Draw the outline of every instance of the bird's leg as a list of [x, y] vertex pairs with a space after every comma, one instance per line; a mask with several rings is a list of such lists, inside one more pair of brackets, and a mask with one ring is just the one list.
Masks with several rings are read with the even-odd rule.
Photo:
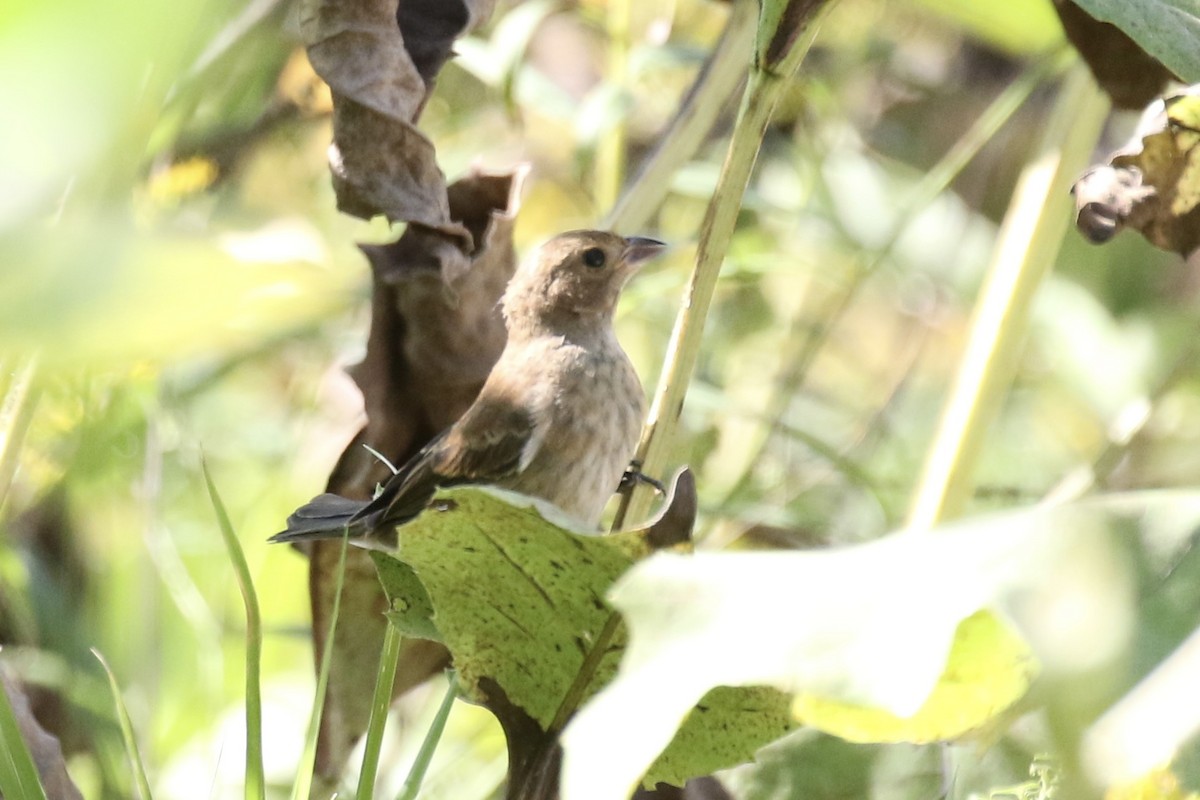
[[647, 475], [641, 471], [642, 463], [636, 459], [631, 461], [629, 466], [624, 473], [616, 491], [623, 494], [631, 492], [639, 483], [648, 485], [654, 488], [656, 492], [661, 495], [665, 494], [665, 487], [662, 482]]

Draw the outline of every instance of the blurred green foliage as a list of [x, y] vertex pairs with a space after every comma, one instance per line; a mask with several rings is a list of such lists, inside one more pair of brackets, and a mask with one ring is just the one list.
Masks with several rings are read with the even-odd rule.
[[[0, 389], [9, 394], [32, 363], [27, 424], [5, 412], [0, 435], [17, 468], [0, 507], [0, 627], [7, 659], [30, 681], [55, 689], [72, 772], [87, 797], [129, 797], [131, 780], [89, 646], [103, 651], [119, 677], [158, 798], [232, 795], [242, 780], [243, 617], [240, 596], [198, 469], [202, 449], [241, 539], [263, 608], [266, 771], [277, 792], [290, 781], [312, 688], [305, 563], [292, 551], [264, 546], [290, 510], [317, 490], [360, 419], [355, 390], [336, 369], [362, 354], [369, 279], [354, 241], [389, 241], [396, 232], [337, 215], [327, 175], [328, 101], [303, 60], [290, 3], [6, 0], [0, 21]], [[1005, 202], [1045, 111], [1046, 93], [1038, 92], [941, 196], [925, 207], [873, 271], [865, 272], [914, 186], [998, 92], [1062, 38], [1052, 15], [999, 4], [842, 0], [828, 18], [765, 146], [726, 262], [676, 456], [698, 470], [704, 546], [807, 546], [873, 539], [903, 520]], [[986, 447], [975, 510], [1032, 502], [1116, 441], [1120, 452], [1100, 484], [1109, 488], [1190, 486], [1200, 480], [1200, 374], [1195, 355], [1196, 266], [1156, 252], [1130, 234], [1099, 250], [1070, 234], [1038, 308], [1017, 384]], [[504, 168], [524, 159], [534, 166], [517, 233], [522, 244], [602, 217], [594, 196], [596, 140], [623, 126], [634, 169], [710, 50], [727, 9], [708, 0], [645, 5], [633, 16], [627, 75], [618, 85], [606, 79], [603, 0], [566, 7], [502, 3], [488, 26], [462, 43], [463, 58], [445, 68], [422, 122], [449, 176], [476, 162]], [[676, 177], [656, 228], [676, 251], [631, 287], [620, 311], [620, 336], [652, 388], [724, 144], [716, 139]], [[484, 797], [504, 772], [500, 734], [480, 711], [458, 704], [425, 786], [429, 797]], [[856, 779], [837, 796], [861, 796], [866, 763], [876, 780], [917, 781], [916, 765], [890, 749], [848, 751], [818, 739]], [[407, 700], [400, 733], [384, 742], [397, 786], [441, 693]], [[1132, 121], [1113, 119], [1114, 143]]]

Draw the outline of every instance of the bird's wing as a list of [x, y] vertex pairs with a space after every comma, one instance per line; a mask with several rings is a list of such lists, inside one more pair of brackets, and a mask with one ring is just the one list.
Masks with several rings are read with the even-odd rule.
[[389, 479], [378, 496], [354, 517], [354, 522], [365, 522], [368, 528], [380, 527], [386, 523], [395, 524], [413, 517], [425, 507], [437, 487], [466, 483], [491, 483], [516, 473], [526, 465], [540, 444], [541, 433], [530, 410], [504, 397], [484, 393], [459, 421], [436, 437]]

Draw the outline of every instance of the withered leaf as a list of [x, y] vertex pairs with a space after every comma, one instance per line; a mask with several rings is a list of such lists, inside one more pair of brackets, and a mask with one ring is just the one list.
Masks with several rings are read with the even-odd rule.
[[[390, 472], [362, 444], [367, 444], [398, 464], [408, 459], [435, 434], [452, 423], [470, 406], [507, 340], [498, 302], [517, 263], [511, 237], [523, 171], [501, 174], [475, 172], [452, 184], [448, 193], [450, 215], [470, 233], [476, 247], [466, 255], [429, 230], [412, 224], [395, 244], [364, 247], [375, 279], [371, 323], [365, 359], [350, 370], [363, 393], [368, 422], [345, 450], [329, 479], [327, 490], [349, 497], [369, 498]], [[347, 572], [340, 616], [351, 623], [339, 625], [317, 753], [317, 772], [322, 781], [333, 784], [368, 721], [370, 693], [386, 622], [382, 612], [387, 608], [373, 565], [366, 553], [353, 548], [347, 555]], [[320, 660], [333, 600], [340, 543], [320, 543], [311, 550], [310, 587], [315, 655]], [[409, 639], [404, 644], [393, 692], [400, 694], [443, 668], [448, 658], [441, 644]]]
[[1187, 256], [1200, 247], [1200, 91], [1199, 85], [1149, 105], [1132, 139], [1109, 157], [1108, 163], [1095, 166], [1077, 181], [1073, 188], [1077, 210], [1077, 226], [1092, 242], [1103, 243], [1126, 226], [1139, 231], [1155, 246]]
[[416, 223], [436, 231], [465, 252], [472, 250], [469, 233], [451, 214], [444, 176], [437, 165], [434, 147], [415, 125], [431, 90], [436, 73], [449, 56], [453, 40], [490, 13], [492, 0], [404, 0], [311, 0], [303, 5], [301, 25], [312, 67], [329, 85], [332, 93], [334, 141], [330, 149], [330, 162], [339, 210], [365, 219], [382, 214], [392, 221]]

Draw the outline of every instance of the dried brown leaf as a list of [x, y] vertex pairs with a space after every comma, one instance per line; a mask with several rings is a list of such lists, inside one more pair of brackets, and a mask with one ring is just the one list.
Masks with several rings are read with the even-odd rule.
[[453, 40], [490, 13], [492, 0], [404, 0], [313, 0], [303, 6], [301, 27], [314, 70], [329, 84], [332, 94], [334, 139], [329, 155], [339, 210], [365, 219], [384, 214], [389, 220], [416, 223], [436, 231], [464, 253], [473, 249], [469, 235], [451, 213], [444, 176], [437, 165], [434, 147], [416, 126], [437, 72], [449, 56]]
[[1072, 189], [1077, 207], [1077, 226], [1093, 242], [1102, 244], [1126, 226], [1138, 230], [1155, 246], [1187, 256], [1200, 248], [1200, 86], [1192, 86], [1182, 93], [1151, 103], [1131, 141], [1111, 155], [1107, 163], [1095, 166], [1077, 181]]
[[[398, 465], [408, 459], [435, 434], [452, 423], [470, 406], [503, 348], [506, 336], [498, 302], [517, 263], [511, 237], [523, 171], [501, 174], [473, 173], [454, 183], [447, 192], [451, 215], [478, 245], [466, 256], [434, 231], [412, 224], [393, 245], [363, 247], [375, 276], [372, 318], [365, 359], [350, 370], [363, 393], [368, 422], [342, 454], [326, 489], [348, 497], [369, 498], [390, 471], [361, 444], [368, 444]], [[317, 756], [317, 772], [325, 781], [336, 781], [351, 748], [366, 729], [370, 696], [386, 621], [382, 613], [387, 606], [368, 553], [352, 548], [347, 555], [347, 571], [341, 609], [342, 621], [337, 634]], [[340, 543], [317, 544], [311, 551], [310, 582], [315, 656], [320, 660], [332, 605]], [[440, 644], [414, 640], [404, 642], [394, 690], [397, 695], [422, 682], [445, 666], [448, 657]]]

